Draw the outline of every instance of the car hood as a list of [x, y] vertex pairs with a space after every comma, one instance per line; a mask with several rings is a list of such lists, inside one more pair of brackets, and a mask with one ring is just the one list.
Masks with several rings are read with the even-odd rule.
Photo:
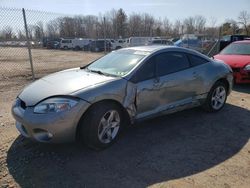
[[49, 97], [53, 96], [64, 95], [68, 95], [79, 90], [90, 87], [94, 87], [99, 84], [111, 81], [119, 78], [112, 77], [96, 74], [98, 73], [91, 73], [79, 68], [75, 69], [71, 69], [55, 73], [42, 78], [36, 81], [29, 85], [19, 94], [19, 98], [25, 102], [27, 106], [33, 106], [42, 100]]
[[225, 55], [219, 54], [213, 57], [216, 59], [221, 60], [225, 62], [227, 64], [234, 68], [241, 68], [245, 66], [246, 64], [250, 64], [250, 55]]

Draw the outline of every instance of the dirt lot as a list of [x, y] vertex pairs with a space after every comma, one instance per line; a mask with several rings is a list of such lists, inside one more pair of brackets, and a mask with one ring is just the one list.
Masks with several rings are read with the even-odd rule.
[[[203, 112], [199, 108], [185, 111], [143, 122], [130, 128], [125, 132], [117, 143], [107, 150], [98, 152], [90, 150], [75, 143], [70, 144], [50, 145], [35, 143], [21, 137], [15, 128], [14, 121], [10, 112], [12, 102], [21, 89], [31, 81], [30, 75], [21, 77], [21, 73], [6, 75], [7, 69], [3, 68], [4, 63], [9, 62], [13, 67], [17, 67], [18, 59], [26, 60], [23, 56], [8, 55], [10, 51], [4, 55], [1, 53], [0, 60], [1, 65], [0, 100], [0, 187], [130, 187], [223, 187], [248, 188], [250, 183], [250, 85], [236, 86], [230, 96], [224, 109], [218, 113], [212, 114]], [[52, 71], [87, 63], [101, 55], [81, 52], [59, 51], [52, 52], [44, 50], [34, 50], [33, 55], [36, 62], [35, 68], [41, 76]], [[14, 54], [15, 50], [9, 48]]]

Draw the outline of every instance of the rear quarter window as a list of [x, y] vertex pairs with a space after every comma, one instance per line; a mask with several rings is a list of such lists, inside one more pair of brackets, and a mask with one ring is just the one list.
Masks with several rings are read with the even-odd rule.
[[191, 66], [198, 66], [209, 62], [209, 61], [201, 57], [194, 55], [189, 55], [191, 54], [188, 55], [190, 62]]

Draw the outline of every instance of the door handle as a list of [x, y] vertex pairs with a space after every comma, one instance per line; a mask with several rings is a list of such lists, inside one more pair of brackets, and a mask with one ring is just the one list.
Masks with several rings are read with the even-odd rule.
[[193, 77], [197, 78], [198, 76], [196, 72], [194, 72], [192, 73]]
[[157, 76], [153, 81], [153, 85], [154, 87], [158, 87], [160, 83], [160, 80]]
[[161, 84], [157, 83], [154, 83], [153, 86], [155, 87], [157, 87]]
[[154, 83], [159, 83], [160, 80], [159, 77], [155, 77], [157, 78], [154, 78]]

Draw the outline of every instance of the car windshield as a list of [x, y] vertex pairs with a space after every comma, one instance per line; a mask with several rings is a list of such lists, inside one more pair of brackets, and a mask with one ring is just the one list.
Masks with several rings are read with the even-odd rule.
[[222, 50], [220, 54], [231, 55], [229, 54], [236, 55], [250, 55], [250, 43], [233, 43], [235, 44], [231, 44], [228, 46], [223, 50]]
[[87, 69], [87, 70], [103, 74], [107, 74], [113, 76], [123, 76], [127, 74], [129, 72], [138, 64], [140, 60], [146, 56], [146, 53], [142, 51], [130, 50], [122, 50], [118, 51], [112, 52], [108, 54], [97, 60], [85, 68]]

